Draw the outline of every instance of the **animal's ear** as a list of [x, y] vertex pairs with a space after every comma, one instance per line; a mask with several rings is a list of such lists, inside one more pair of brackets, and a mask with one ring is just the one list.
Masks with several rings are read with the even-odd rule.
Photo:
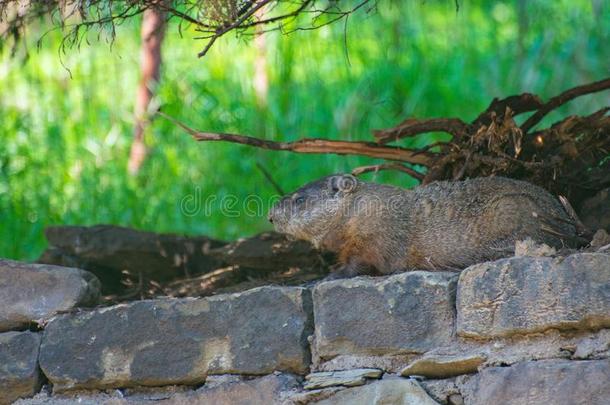
[[328, 188], [333, 194], [342, 193], [346, 194], [351, 192], [357, 187], [358, 181], [353, 175], [349, 174], [344, 174], [342, 175], [337, 175], [331, 176], [328, 180]]

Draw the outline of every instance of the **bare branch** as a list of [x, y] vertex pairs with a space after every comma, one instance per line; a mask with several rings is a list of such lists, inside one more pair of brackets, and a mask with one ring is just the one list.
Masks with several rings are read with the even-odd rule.
[[512, 112], [514, 116], [527, 112], [534, 111], [543, 106], [542, 100], [536, 95], [529, 93], [525, 93], [518, 95], [510, 96], [503, 99], [494, 98], [486, 110], [482, 113], [472, 122], [473, 126], [478, 127], [482, 125], [488, 125], [491, 123], [493, 115], [500, 116], [504, 114], [508, 106]]
[[[59, 48], [64, 51], [67, 46], [79, 46], [90, 30], [95, 29], [99, 36], [106, 36], [112, 42], [116, 34], [115, 26], [146, 11], [151, 10], [166, 14], [168, 19], [179, 19], [178, 29], [181, 33], [184, 24], [193, 26], [201, 35], [194, 39], [204, 39], [207, 43], [197, 55], [203, 57], [219, 38], [232, 31], [239, 35], [249, 35], [254, 33], [252, 28], [264, 25], [268, 27], [264, 31], [283, 30], [286, 21], [292, 21], [302, 14], [309, 17], [298, 20], [298, 24], [288, 32], [304, 29], [316, 29], [347, 17], [370, 3], [376, 4], [376, 0], [360, 0], [356, 2], [341, 2], [333, 1], [325, 4], [318, 0], [175, 0], [170, 2], [162, 0], [52, 0], [24, 2], [20, 0], [0, 0], [0, 41], [12, 36], [18, 42], [23, 36], [27, 25], [42, 18], [49, 16], [53, 29], [66, 30], [65, 39]], [[316, 7], [318, 3], [325, 6]]]
[[408, 167], [398, 163], [386, 163], [375, 165], [363, 166], [356, 168], [351, 171], [351, 174], [355, 176], [370, 172], [377, 172], [383, 170], [395, 170], [400, 171], [406, 173], [420, 181], [424, 179], [425, 175], [414, 170]]
[[256, 166], [261, 172], [265, 178], [272, 186], [279, 195], [284, 195], [286, 194], [280, 185], [275, 181], [273, 177], [269, 172], [260, 162], [256, 162]]
[[445, 132], [450, 134], [459, 139], [468, 133], [469, 125], [457, 118], [439, 118], [421, 119], [408, 118], [395, 127], [387, 129], [373, 131], [375, 139], [380, 143], [388, 143], [406, 137], [411, 137], [419, 134], [431, 132]]
[[592, 83], [572, 88], [552, 98], [546, 103], [534, 114], [525, 121], [521, 126], [522, 131], [526, 133], [542, 120], [549, 112], [571, 100], [580, 96], [594, 93], [605, 90], [610, 89], [610, 78]]
[[313, 0], [304, 0], [298, 8], [288, 13], [273, 17], [265, 19], [255, 20], [249, 23], [241, 25], [241, 28], [249, 28], [261, 25], [269, 24], [293, 18], [303, 12], [306, 8], [312, 4]]
[[436, 154], [421, 152], [401, 147], [380, 145], [373, 142], [342, 141], [313, 138], [306, 138], [291, 142], [279, 142], [264, 140], [255, 137], [226, 133], [203, 132], [195, 130], [162, 112], [158, 112], [159, 115], [180, 127], [192, 136], [196, 141], [217, 141], [237, 143], [269, 150], [286, 151], [311, 154], [328, 153], [343, 155], [357, 155], [416, 164], [425, 166], [431, 163]]
[[239, 13], [242, 13], [237, 20], [223, 28], [217, 28], [214, 34], [210, 39], [207, 45], [202, 51], [198, 53], [198, 57], [204, 56], [209, 50], [216, 40], [228, 32], [232, 30], [237, 28], [256, 13], [260, 9], [272, 1], [273, 0], [262, 0], [253, 7], [242, 7]]

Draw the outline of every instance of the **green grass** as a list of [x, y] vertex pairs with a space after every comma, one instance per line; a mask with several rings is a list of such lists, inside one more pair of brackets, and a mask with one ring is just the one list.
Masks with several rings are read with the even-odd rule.
[[[519, 13], [512, 2], [464, 2], [456, 15], [453, 1], [419, 2], [382, 2], [377, 13], [350, 16], [346, 38], [342, 23], [315, 31], [267, 35], [269, 88], [268, 107], [258, 108], [252, 84], [255, 50], [248, 41], [223, 38], [202, 61], [195, 58], [203, 43], [191, 39], [196, 34], [187, 31], [181, 39], [172, 25], [164, 45], [164, 67], [157, 99], [164, 111], [198, 129], [249, 134], [267, 139], [292, 140], [304, 137], [369, 140], [371, 129], [392, 126], [406, 117], [457, 116], [470, 121], [494, 98], [526, 91], [549, 97], [571, 86], [596, 80], [608, 75], [610, 32], [610, 7], [595, 16], [590, 1], [548, 0], [526, 5], [527, 26], [519, 27]], [[132, 109], [138, 77], [139, 29], [137, 22], [121, 27], [115, 44], [93, 42], [62, 56], [68, 72], [58, 58], [59, 32], [47, 36], [40, 51], [30, 47], [29, 59], [11, 58], [6, 46], [0, 56], [0, 257], [34, 260], [45, 247], [43, 228], [53, 224], [86, 224], [109, 223], [157, 231], [209, 235], [225, 239], [246, 236], [271, 227], [263, 215], [249, 215], [243, 205], [249, 195], [259, 196], [265, 203], [275, 192], [255, 165], [259, 161], [287, 191], [320, 176], [378, 162], [367, 158], [268, 152], [237, 145], [214, 143], [198, 144], [163, 119], [156, 120], [146, 140], [152, 151], [137, 178], [127, 175], [126, 168], [133, 126]], [[608, 104], [608, 93], [585, 97], [548, 116], [547, 123], [567, 114], [587, 113]], [[210, 212], [185, 213], [184, 198], [196, 194], [202, 201], [213, 195], [219, 199]], [[409, 187], [415, 183], [407, 176], [393, 172], [367, 178]], [[227, 196], [235, 196], [237, 215], [221, 210], [218, 201]], [[405, 146], [422, 146], [434, 137], [403, 141]], [[36, 27], [28, 34], [32, 39], [44, 32], [44, 27]]]

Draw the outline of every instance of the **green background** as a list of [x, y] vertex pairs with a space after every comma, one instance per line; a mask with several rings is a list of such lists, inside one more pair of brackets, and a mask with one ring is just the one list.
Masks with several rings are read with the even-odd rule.
[[[230, 36], [219, 41], [201, 61], [195, 55], [205, 44], [192, 38], [197, 34], [189, 29], [178, 35], [176, 23], [170, 24], [163, 48], [163, 72], [156, 102], [168, 113], [200, 130], [242, 133], [268, 139], [293, 140], [303, 137], [356, 140], [370, 140], [372, 129], [390, 127], [407, 117], [456, 116], [470, 121], [495, 98], [527, 91], [548, 98], [571, 86], [602, 79], [610, 74], [610, 7], [597, 0], [543, 0], [532, 2], [464, 1], [456, 14], [454, 1], [381, 1], [377, 12], [352, 14], [346, 27], [342, 22], [313, 31], [266, 35], [267, 69], [270, 84], [267, 107], [258, 107], [253, 87], [255, 48], [250, 40]], [[271, 228], [263, 215], [251, 215], [247, 201], [262, 201], [262, 211], [276, 192], [255, 165], [260, 162], [287, 191], [322, 175], [349, 170], [360, 165], [380, 162], [373, 159], [327, 155], [303, 155], [258, 150], [233, 144], [198, 143], [166, 121], [157, 118], [146, 137], [151, 152], [137, 177], [128, 175], [126, 169], [133, 128], [133, 106], [139, 74], [139, 19], [121, 26], [113, 44], [91, 32], [89, 42], [60, 54], [61, 31], [47, 34], [38, 50], [35, 42], [48, 28], [41, 22], [28, 29], [28, 53], [20, 46], [14, 58], [8, 45], [0, 53], [0, 257], [34, 260], [45, 247], [43, 231], [46, 225], [110, 223], [154, 231], [209, 235], [226, 239], [247, 236]], [[609, 103], [608, 93], [584, 97], [552, 113], [543, 125], [568, 114], [589, 113]], [[394, 171], [365, 178], [409, 187], [416, 183], [408, 176]], [[422, 146], [435, 138], [435, 134], [401, 142], [405, 146]], [[230, 212], [222, 211], [219, 205], [228, 195], [236, 201]], [[202, 204], [213, 195], [217, 201], [207, 211]]]

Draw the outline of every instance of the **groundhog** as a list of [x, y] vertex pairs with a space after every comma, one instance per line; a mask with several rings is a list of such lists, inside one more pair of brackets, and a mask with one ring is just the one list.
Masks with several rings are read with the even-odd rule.
[[457, 182], [438, 182], [408, 190], [392, 186], [361, 181], [350, 175], [332, 175], [308, 184], [277, 202], [269, 212], [269, 218], [276, 230], [293, 238], [310, 241], [318, 248], [336, 252], [341, 265], [339, 277], [343, 277], [365, 274], [385, 274], [416, 269], [437, 270], [460, 270], [472, 264], [514, 255], [515, 241], [529, 238], [556, 248], [573, 247], [584, 242], [577, 232], [578, 220], [569, 208], [542, 188], [523, 181], [499, 177], [478, 178]]

